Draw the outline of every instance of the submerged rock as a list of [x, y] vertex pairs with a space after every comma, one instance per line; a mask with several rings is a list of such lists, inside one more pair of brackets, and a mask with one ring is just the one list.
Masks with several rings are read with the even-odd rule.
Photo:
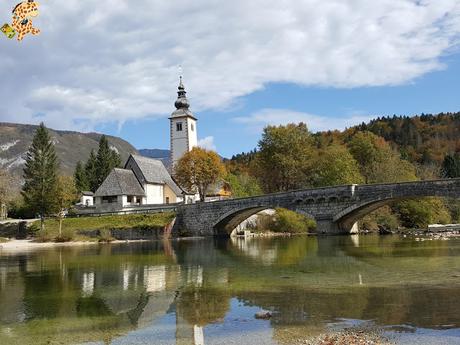
[[263, 311], [260, 311], [255, 314], [255, 318], [258, 319], [262, 319], [267, 320], [271, 318], [272, 317], [272, 313], [270, 311], [266, 311], [262, 310]]

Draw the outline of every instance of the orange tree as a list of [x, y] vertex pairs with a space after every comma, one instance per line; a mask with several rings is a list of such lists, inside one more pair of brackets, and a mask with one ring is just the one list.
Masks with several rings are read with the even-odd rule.
[[177, 163], [175, 167], [175, 178], [180, 185], [189, 192], [198, 192], [201, 201], [205, 200], [206, 193], [209, 187], [219, 181], [225, 174], [225, 168], [216, 152], [210, 151], [199, 147], [195, 147], [191, 151], [186, 153]]

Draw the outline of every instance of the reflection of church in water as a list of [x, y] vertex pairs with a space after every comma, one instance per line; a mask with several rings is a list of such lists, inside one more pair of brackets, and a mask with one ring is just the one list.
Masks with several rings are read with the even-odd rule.
[[[66, 307], [59, 310], [57, 314], [47, 314], [48, 308], [36, 303], [30, 303], [31, 299], [40, 298], [33, 294], [32, 285], [37, 284], [32, 276], [43, 269], [39, 261], [28, 260], [18, 255], [18, 264], [8, 269], [0, 268], [0, 305], [4, 312], [0, 317], [0, 323], [21, 323], [23, 319], [34, 319], [44, 317], [51, 319], [61, 317], [70, 322], [82, 324], [82, 318], [93, 315], [95, 309], [115, 319], [114, 329], [107, 328], [100, 334], [89, 331], [87, 341], [99, 342], [103, 338], [106, 345], [119, 338], [128, 343], [131, 335], [149, 328], [154, 328], [165, 319], [175, 318], [175, 330], [166, 337], [179, 345], [204, 345], [204, 327], [210, 318], [204, 317], [194, 308], [201, 303], [203, 295], [200, 291], [206, 278], [202, 266], [198, 263], [190, 265], [180, 265], [170, 243], [161, 243], [147, 244], [147, 250], [154, 252], [153, 259], [140, 263], [123, 260], [123, 256], [130, 253], [129, 247], [120, 246], [106, 247], [89, 251], [90, 255], [110, 257], [112, 261], [108, 266], [83, 267], [76, 270], [68, 268], [75, 264], [68, 260], [73, 260], [65, 249], [61, 249], [63, 255], [53, 254], [54, 264], [59, 266], [58, 274], [53, 281], [55, 293], [52, 297], [52, 303], [58, 304], [61, 298], [65, 299]], [[50, 333], [49, 338], [60, 343], [65, 338], [66, 343], [72, 340], [67, 332], [62, 331], [55, 334]], [[222, 287], [227, 284], [227, 271], [218, 274]], [[76, 290], [76, 295], [70, 298], [63, 291]], [[94, 328], [89, 319], [89, 328]]]

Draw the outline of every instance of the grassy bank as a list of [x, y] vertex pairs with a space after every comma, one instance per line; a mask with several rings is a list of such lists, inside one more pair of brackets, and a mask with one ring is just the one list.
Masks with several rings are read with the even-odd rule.
[[77, 241], [98, 240], [79, 234], [82, 231], [98, 231], [102, 234], [100, 240], [110, 240], [110, 230], [149, 229], [156, 229], [165, 227], [174, 219], [175, 215], [173, 212], [164, 212], [166, 213], [148, 214], [139, 214], [93, 217], [67, 218], [63, 220], [62, 229], [62, 235], [60, 239], [59, 234], [59, 221], [55, 219], [47, 219], [45, 222], [45, 230], [41, 233], [39, 221], [33, 223], [31, 229], [31, 234], [39, 240], [44, 241]]

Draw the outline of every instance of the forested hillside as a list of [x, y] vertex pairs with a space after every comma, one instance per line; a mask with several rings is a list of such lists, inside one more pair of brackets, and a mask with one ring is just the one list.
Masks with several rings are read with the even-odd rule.
[[385, 117], [374, 120], [367, 124], [363, 124], [346, 131], [347, 134], [351, 134], [357, 131], [369, 131], [377, 135], [382, 137], [400, 151], [403, 156], [412, 162], [416, 162], [422, 164], [429, 164], [433, 163], [439, 165], [442, 163], [446, 154], [460, 151], [460, 113], [442, 113], [437, 115], [425, 114], [413, 117], [401, 116]]

